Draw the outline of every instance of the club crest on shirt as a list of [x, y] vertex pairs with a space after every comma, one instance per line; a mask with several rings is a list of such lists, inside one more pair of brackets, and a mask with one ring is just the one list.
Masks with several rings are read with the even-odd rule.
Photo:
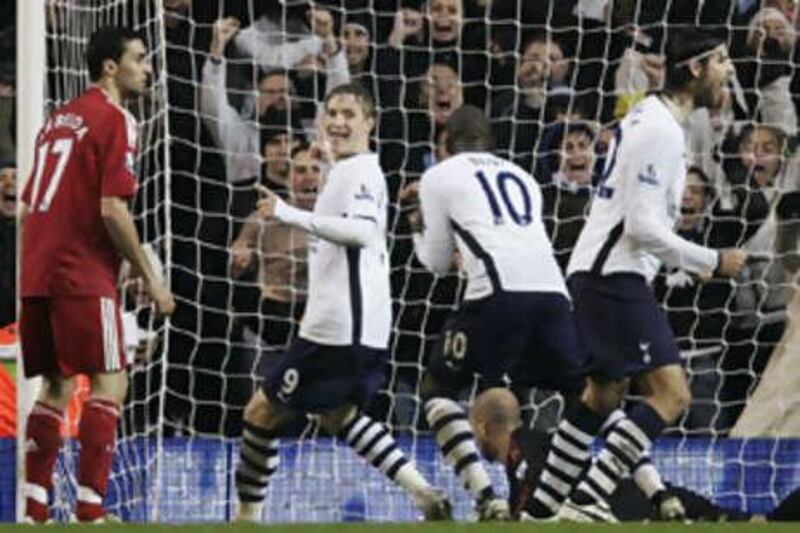
[[363, 200], [374, 201], [374, 197], [367, 188], [365, 184], [361, 184], [359, 190], [354, 197], [357, 200]]
[[644, 171], [638, 174], [638, 180], [643, 183], [654, 186], [658, 186], [659, 183], [655, 168], [653, 164], [648, 164]]

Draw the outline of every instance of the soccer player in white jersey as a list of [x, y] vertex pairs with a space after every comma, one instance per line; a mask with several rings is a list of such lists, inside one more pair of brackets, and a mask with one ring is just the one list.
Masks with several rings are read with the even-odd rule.
[[587, 221], [576, 244], [568, 268], [568, 283], [574, 302], [578, 332], [591, 366], [587, 395], [610, 410], [619, 405], [629, 381], [645, 398], [628, 412], [628, 418], [615, 426], [586, 476], [557, 514], [562, 519], [582, 521], [613, 521], [606, 501], [621, 479], [650, 447], [654, 439], [687, 408], [691, 398], [675, 341], [666, 317], [648, 285], [662, 264], [696, 273], [702, 278], [714, 273], [735, 277], [743, 267], [747, 256], [740, 250], [715, 250], [684, 240], [672, 231], [679, 214], [686, 173], [685, 144], [682, 124], [695, 108], [720, 106], [733, 70], [724, 42], [713, 35], [696, 28], [673, 35], [667, 47], [665, 88], [662, 93], [648, 96], [621, 121], [607, 159], [606, 168]]
[[386, 245], [387, 190], [377, 156], [369, 151], [370, 134], [375, 122], [375, 107], [371, 95], [359, 84], [344, 84], [327, 94], [321, 125], [324, 142], [329, 145], [333, 163], [312, 212], [290, 206], [265, 187], [257, 207], [261, 215], [309, 232], [309, 280], [307, 304], [298, 334], [279, 363], [264, 376], [264, 382], [246, 407], [240, 459], [235, 478], [240, 504], [237, 519], [259, 521], [269, 479], [278, 467], [280, 429], [293, 418], [318, 413], [324, 429], [346, 441], [359, 455], [409, 492], [427, 519], [450, 519], [450, 504], [438, 490], [432, 488], [400, 450], [387, 429], [360, 410], [385, 383], [391, 316], [388, 255]]
[[[508, 520], [508, 503], [496, 495], [481, 460], [466, 413], [454, 400], [460, 391], [472, 384], [475, 373], [481, 376], [480, 388], [502, 385], [506, 373], [516, 382], [562, 392], [570, 399], [570, 413], [578, 409], [580, 419], [590, 426], [573, 432], [587, 462], [590, 437], [598, 432], [604, 419], [575, 400], [584, 387], [583, 366], [566, 286], [541, 219], [541, 191], [532, 176], [517, 165], [490, 154], [492, 138], [487, 116], [474, 106], [463, 106], [450, 117], [445, 129], [448, 158], [424, 173], [417, 191], [423, 227], [414, 236], [415, 251], [421, 263], [436, 274], [450, 271], [456, 249], [468, 281], [463, 303], [446, 324], [430, 359], [422, 386], [426, 417], [446, 460], [452, 464], [476, 502], [480, 520]], [[406, 198], [413, 197], [414, 188], [406, 190]]]

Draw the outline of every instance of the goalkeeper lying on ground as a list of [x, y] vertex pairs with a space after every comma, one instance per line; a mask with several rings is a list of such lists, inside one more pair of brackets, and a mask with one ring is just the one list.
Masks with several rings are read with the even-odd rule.
[[[509, 485], [509, 505], [514, 520], [525, 520], [527, 507], [532, 501], [531, 496], [545, 459], [549, 438], [546, 433], [522, 427], [519, 404], [513, 394], [506, 388], [491, 388], [476, 397], [470, 415], [478, 445], [488, 461], [503, 461]], [[665, 514], [665, 507], [680, 505], [687, 519], [697, 521], [745, 521], [749, 520], [792, 521], [800, 520], [800, 488], [795, 489], [768, 515], [754, 515], [737, 510], [720, 507], [705, 497], [687, 489], [664, 483], [648, 459], [638, 463], [631, 477], [620, 483], [609, 502], [613, 514], [622, 521], [660, 520]]]

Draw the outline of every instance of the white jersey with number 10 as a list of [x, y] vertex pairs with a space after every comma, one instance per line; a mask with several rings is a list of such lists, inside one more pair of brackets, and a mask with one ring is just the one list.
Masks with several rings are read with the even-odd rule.
[[439, 273], [448, 272], [453, 262], [453, 252], [457, 248], [467, 280], [466, 301], [482, 298], [500, 291], [513, 292], [555, 292], [567, 295], [563, 278], [556, 261], [541, 218], [542, 204], [541, 191], [532, 176], [513, 163], [484, 152], [466, 152], [449, 158], [425, 172], [421, 180], [419, 193], [421, 209], [425, 226], [424, 233], [414, 235], [415, 250], [420, 261], [430, 270]]

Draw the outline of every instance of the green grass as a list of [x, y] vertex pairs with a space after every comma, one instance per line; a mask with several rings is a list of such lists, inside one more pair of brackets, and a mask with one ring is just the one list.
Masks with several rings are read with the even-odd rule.
[[[48, 526], [45, 531], [78, 530], [86, 531], [121, 532], [175, 533], [184, 531], [196, 533], [229, 532], [251, 532], [322, 533], [364, 533], [368, 532], [389, 533], [411, 532], [418, 533], [450, 533], [461, 532], [470, 533], [519, 532], [523, 531], [553, 533], [611, 531], [655, 533], [694, 532], [738, 532], [757, 533], [762, 531], [769, 532], [795, 533], [800, 530], [800, 523], [766, 524], [759, 523], [685, 524], [657, 523], [645, 524], [641, 523], [609, 524], [543, 524], [521, 523], [508, 524], [422, 523], [396, 524], [374, 523], [340, 523], [315, 525], [306, 524], [265, 526], [261, 525], [213, 524], [172, 526], [144, 524], [127, 524], [89, 527], [80, 525]], [[0, 524], [0, 531], [30, 530], [30, 526], [17, 526]]]

